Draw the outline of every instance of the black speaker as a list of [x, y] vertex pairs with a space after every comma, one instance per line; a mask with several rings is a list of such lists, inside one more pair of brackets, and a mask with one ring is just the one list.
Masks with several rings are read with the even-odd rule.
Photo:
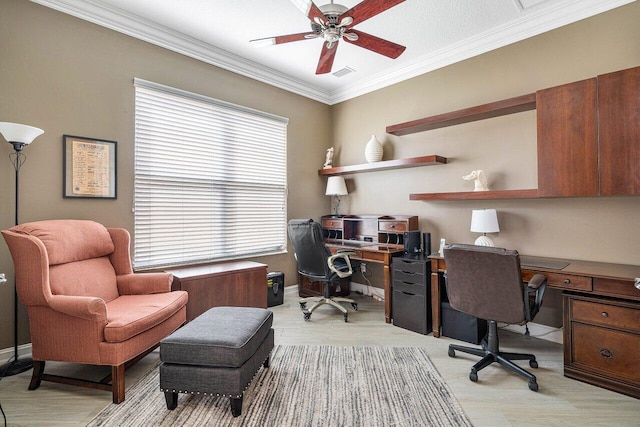
[[429, 232], [425, 232], [424, 234], [423, 232], [423, 244], [422, 246], [423, 254], [428, 255], [432, 254], [431, 253], [431, 236]]
[[420, 231], [406, 231], [403, 236], [404, 238], [404, 254], [411, 254], [420, 253], [421, 249], [420, 244]]

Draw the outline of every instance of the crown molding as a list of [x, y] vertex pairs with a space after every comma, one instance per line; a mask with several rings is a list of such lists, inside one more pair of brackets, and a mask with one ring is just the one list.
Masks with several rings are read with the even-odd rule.
[[372, 76], [364, 80], [334, 90], [329, 95], [331, 105], [357, 97], [435, 70], [546, 32], [636, 1], [637, 0], [573, 0], [572, 2], [545, 9], [525, 16], [522, 20], [505, 24], [433, 52], [413, 61]]
[[132, 14], [127, 13], [96, 0], [30, 0], [33, 2], [147, 42], [241, 75], [309, 98], [326, 104], [330, 102], [328, 93], [310, 85], [296, 78], [273, 69], [238, 56], [217, 47]]
[[528, 14], [516, 22], [503, 25], [402, 65], [331, 91], [322, 90], [294, 77], [246, 59], [207, 43], [110, 6], [96, 0], [30, 0], [33, 2], [96, 24], [221, 68], [329, 105], [339, 103], [417, 76], [560, 27], [636, 1], [632, 0], [574, 0], [549, 8], [544, 8], [537, 12]]

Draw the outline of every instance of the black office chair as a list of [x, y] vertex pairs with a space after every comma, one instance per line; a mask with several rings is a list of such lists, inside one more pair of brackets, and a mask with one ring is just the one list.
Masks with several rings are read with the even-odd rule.
[[[353, 309], [357, 311], [357, 304], [353, 299], [330, 296], [330, 284], [339, 281], [339, 279], [351, 276], [353, 272], [349, 256], [354, 251], [341, 251], [333, 256], [324, 243], [322, 229], [320, 224], [310, 219], [291, 219], [288, 224], [288, 235], [293, 247], [298, 268], [298, 272], [312, 281], [319, 281], [324, 282], [324, 297], [302, 297], [299, 301], [305, 320], [310, 320], [311, 315], [320, 305], [328, 304], [340, 310], [344, 316], [344, 321], [348, 322], [348, 311], [339, 303], [344, 302], [351, 303]], [[310, 309], [306, 309], [307, 302], [316, 302]]]
[[482, 340], [482, 349], [451, 344], [448, 353], [450, 357], [455, 357], [456, 350], [482, 357], [471, 369], [469, 377], [471, 381], [478, 382], [478, 371], [495, 362], [529, 380], [528, 385], [530, 390], [537, 391], [538, 385], [535, 376], [511, 361], [528, 360], [531, 368], [538, 368], [535, 355], [504, 352], [500, 352], [497, 328], [497, 322], [523, 325], [532, 320], [540, 308], [546, 286], [546, 276], [537, 273], [526, 285], [522, 280], [519, 255], [517, 251], [491, 247], [455, 244], [446, 246], [443, 251], [447, 270], [445, 276], [450, 305], [455, 309], [487, 321], [489, 326], [487, 336]]

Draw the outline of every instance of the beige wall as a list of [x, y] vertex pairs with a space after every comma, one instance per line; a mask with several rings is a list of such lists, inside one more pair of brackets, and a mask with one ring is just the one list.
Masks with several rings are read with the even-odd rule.
[[[526, 254], [639, 264], [640, 232], [637, 222], [638, 197], [526, 200], [429, 202], [409, 201], [409, 193], [471, 190], [471, 184], [460, 177], [474, 169], [485, 169], [493, 189], [535, 188], [537, 179], [535, 113], [531, 112], [401, 137], [386, 135], [385, 126], [515, 96], [612, 71], [640, 65], [640, 3], [636, 3], [331, 107], [260, 83], [23, 0], [0, 0], [0, 120], [38, 125], [47, 132], [25, 150], [28, 159], [21, 173], [21, 222], [51, 218], [91, 218], [110, 226], [134, 227], [131, 209], [133, 169], [133, 77], [138, 77], [284, 116], [289, 118], [288, 145], [289, 217], [318, 217], [329, 210], [328, 198], [324, 197], [324, 180], [317, 177], [328, 145], [336, 147], [335, 166], [364, 163], [364, 146], [374, 132], [385, 144], [385, 160], [434, 154], [448, 157], [451, 164], [354, 175], [347, 178], [351, 194], [343, 198], [342, 213], [388, 213], [419, 215], [421, 229], [432, 233], [435, 247], [440, 236], [451, 242], [472, 242], [477, 236], [469, 231], [470, 211], [475, 208], [497, 208], [502, 232], [492, 236], [497, 245], [516, 248]], [[118, 200], [67, 200], [62, 198], [62, 134], [86, 136], [118, 141]], [[7, 159], [0, 170], [0, 228], [13, 225], [13, 171]], [[12, 285], [0, 287], [0, 349], [12, 346]], [[290, 255], [260, 258], [273, 270], [285, 271], [287, 283], [295, 282], [295, 266]], [[13, 266], [5, 244], [0, 245], [0, 271], [13, 278]], [[28, 342], [27, 318], [21, 313], [21, 342]], [[374, 286], [382, 286], [380, 268], [372, 265]], [[0, 147], [0, 154], [6, 159], [12, 148], [6, 143]], [[558, 318], [558, 295], [548, 303]]]
[[[344, 213], [384, 213], [418, 215], [421, 230], [431, 232], [436, 251], [440, 237], [448, 242], [472, 243], [478, 234], [469, 232], [471, 209], [492, 208], [497, 209], [501, 232], [491, 236], [497, 246], [515, 248], [525, 254], [631, 264], [640, 264], [640, 227], [638, 221], [639, 197], [581, 198], [484, 201], [409, 201], [409, 193], [473, 191], [473, 183], [461, 180], [462, 176], [475, 169], [482, 169], [487, 173], [491, 189], [537, 188], [536, 135], [536, 116], [534, 111], [399, 137], [384, 133], [386, 126], [534, 92], [541, 89], [640, 65], [640, 2], [621, 8], [412, 79], [332, 107], [333, 140], [340, 155], [334, 164], [345, 165], [364, 163], [364, 148], [372, 133], [384, 142], [385, 160], [436, 154], [448, 157], [450, 164], [352, 175], [348, 181], [350, 193], [341, 206]], [[549, 307], [559, 313], [559, 297], [550, 292]], [[374, 276], [374, 284], [381, 286], [380, 274]]]
[[[20, 222], [58, 218], [94, 219], [108, 226], [123, 227], [133, 232], [133, 215], [131, 211], [133, 192], [134, 89], [132, 80], [137, 77], [290, 118], [288, 133], [288, 212], [290, 217], [318, 217], [328, 209], [328, 199], [323, 196], [324, 184], [315, 171], [322, 166], [329, 139], [330, 106], [260, 83], [24, 0], [0, 0], [0, 121], [24, 123], [42, 128], [46, 132], [24, 151], [28, 158], [20, 173]], [[63, 133], [118, 141], [118, 200], [72, 200], [62, 198], [62, 137]], [[10, 282], [0, 288], [0, 349], [13, 346], [13, 265], [5, 243], [0, 243], [0, 272], [6, 272]], [[3, 140], [0, 151], [0, 227], [4, 229], [14, 225], [14, 172], [7, 158], [13, 148]], [[270, 271], [284, 271], [288, 283], [296, 282], [295, 265], [290, 254], [256, 259], [267, 264]], [[27, 317], [21, 312], [20, 343], [28, 342]]]

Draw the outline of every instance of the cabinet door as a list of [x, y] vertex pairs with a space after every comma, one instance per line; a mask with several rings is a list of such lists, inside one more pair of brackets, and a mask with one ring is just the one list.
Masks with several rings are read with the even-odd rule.
[[538, 152], [538, 197], [594, 196], [598, 194], [598, 177], [596, 103], [596, 78], [538, 91], [536, 95]]
[[600, 167], [600, 195], [625, 195], [640, 194], [640, 67], [630, 69], [598, 76], [598, 99]]

